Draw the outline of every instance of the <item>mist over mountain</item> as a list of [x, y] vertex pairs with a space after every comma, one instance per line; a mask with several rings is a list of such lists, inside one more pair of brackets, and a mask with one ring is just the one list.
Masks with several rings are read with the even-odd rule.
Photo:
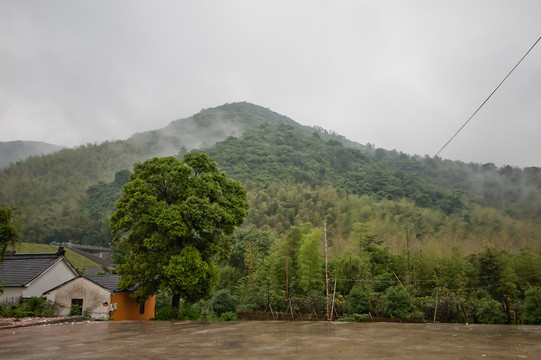
[[26, 158], [32, 156], [46, 155], [57, 151], [63, 148], [62, 146], [35, 141], [26, 141], [16, 140], [18, 141], [0, 142], [0, 168], [5, 168], [10, 164]]
[[[127, 139], [128, 143], [139, 149], [149, 157], [156, 156], [176, 155], [182, 149], [186, 151], [211, 147], [218, 142], [230, 137], [240, 137], [246, 130], [251, 129], [265, 123], [287, 125], [291, 126], [301, 133], [308, 134], [313, 132], [314, 128], [300, 125], [293, 120], [261, 106], [245, 102], [228, 104], [208, 109], [203, 109], [198, 113], [190, 117], [173, 121], [166, 127], [159, 129], [135, 134]], [[325, 132], [322, 128], [317, 131]], [[334, 137], [340, 137], [336, 133]]]
[[376, 235], [398, 251], [411, 235], [420, 244], [446, 250], [458, 245], [466, 251], [478, 251], [485, 241], [510, 249], [519, 249], [526, 245], [539, 243], [541, 230], [537, 221], [541, 214], [541, 168], [498, 168], [493, 164], [469, 164], [435, 158], [419, 176], [415, 176], [427, 163], [427, 158], [355, 143], [336, 133], [320, 128], [304, 126], [287, 117], [260, 106], [243, 102], [206, 109], [190, 117], [173, 121], [164, 128], [136, 134], [125, 140], [86, 145], [20, 161], [0, 170], [0, 183], [3, 200], [19, 210], [25, 221], [22, 236], [24, 241], [40, 242], [61, 241], [106, 245], [112, 240], [108, 224], [114, 205], [134, 164], [156, 156], [182, 156], [191, 150], [206, 151], [229, 176], [248, 186], [251, 209], [245, 225], [256, 225], [278, 236], [289, 228], [309, 222], [318, 227], [325, 218], [335, 237], [335, 249], [354, 244], [355, 230], [359, 226]]

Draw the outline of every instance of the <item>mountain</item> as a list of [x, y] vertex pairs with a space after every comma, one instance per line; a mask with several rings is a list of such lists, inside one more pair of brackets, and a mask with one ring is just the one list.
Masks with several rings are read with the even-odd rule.
[[42, 142], [32, 141], [19, 141], [0, 142], [0, 168], [5, 168], [10, 164], [27, 158], [31, 156], [35, 156], [46, 155], [61, 150], [62, 146], [55, 145]]
[[351, 142], [341, 135], [318, 128], [300, 125], [293, 120], [263, 107], [243, 102], [224, 105], [204, 110], [190, 117], [173, 121], [164, 128], [136, 134], [124, 141], [89, 144], [73, 149], [64, 149], [52, 154], [31, 157], [0, 170], [0, 186], [3, 200], [19, 210], [26, 220], [22, 240], [46, 243], [54, 240], [103, 245], [112, 241], [107, 221], [114, 210], [113, 204], [120, 194], [134, 163], [156, 156], [178, 156], [195, 149], [208, 153], [228, 175], [248, 186], [251, 210], [246, 223], [266, 229], [277, 236], [283, 234], [288, 228], [310, 222], [317, 227], [325, 220], [334, 232], [334, 250], [354, 245], [360, 228], [365, 234], [374, 234], [398, 251], [413, 239], [424, 244], [449, 250], [456, 245], [471, 252], [477, 251], [484, 241], [517, 250], [528, 244], [539, 244], [541, 229], [537, 221], [541, 215], [541, 168], [497, 168], [492, 164], [468, 164], [440, 159], [434, 159], [420, 176], [414, 176], [429, 159]]
[[316, 131], [325, 139], [335, 138], [345, 142], [351, 147], [360, 148], [365, 148], [365, 146], [352, 142], [335, 133], [329, 133], [323, 129], [304, 126], [287, 117], [260, 106], [245, 102], [227, 104], [213, 108], [200, 110], [202, 111], [190, 117], [173, 121], [166, 127], [159, 129], [135, 134], [127, 139], [128, 143], [138, 149], [148, 157], [159, 156], [175, 155], [181, 151], [190, 151], [196, 149], [207, 148], [230, 137], [241, 137], [245, 131], [255, 128], [263, 124], [285, 125], [290, 126], [300, 133], [309, 135]]

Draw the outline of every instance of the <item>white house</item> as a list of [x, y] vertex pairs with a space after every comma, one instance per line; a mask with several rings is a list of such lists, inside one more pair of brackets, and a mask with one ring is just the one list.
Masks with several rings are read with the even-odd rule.
[[78, 276], [77, 271], [64, 256], [65, 251], [62, 247], [57, 253], [14, 254], [5, 257], [0, 264], [0, 285], [3, 289], [3, 293], [0, 296], [0, 303], [8, 305], [20, 303], [22, 299], [26, 299], [32, 297], [42, 297], [43, 293]]

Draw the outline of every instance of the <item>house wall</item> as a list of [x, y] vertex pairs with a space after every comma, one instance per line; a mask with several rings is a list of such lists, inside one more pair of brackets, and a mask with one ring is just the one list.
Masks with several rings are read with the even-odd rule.
[[39, 276], [25, 286], [13, 286], [4, 287], [4, 291], [0, 296], [0, 304], [11, 305], [20, 304], [22, 298], [38, 297], [42, 297], [44, 292], [68, 281], [78, 276], [75, 270], [63, 259], [61, 259], [46, 270]]
[[23, 291], [23, 287], [6, 287], [5, 286], [4, 291], [0, 297], [0, 304], [8, 305], [12, 305], [19, 304], [21, 301]]
[[75, 270], [63, 259], [56, 263], [31, 282], [22, 290], [22, 298], [41, 297], [43, 293], [78, 276]]
[[131, 297], [129, 292], [122, 292], [118, 293], [114, 293], [111, 302], [113, 310], [111, 313], [112, 318], [117, 321], [128, 320], [149, 320], [155, 317], [155, 295], [149, 297], [144, 304], [144, 314], [140, 314], [140, 305]]
[[68, 315], [71, 307], [72, 299], [83, 299], [83, 312], [88, 311], [91, 317], [98, 319], [108, 318], [109, 314], [111, 298], [111, 291], [108, 290], [83, 277], [80, 277], [69, 282], [58, 288], [47, 293], [47, 300], [55, 303], [57, 307], [57, 314], [61, 316]]

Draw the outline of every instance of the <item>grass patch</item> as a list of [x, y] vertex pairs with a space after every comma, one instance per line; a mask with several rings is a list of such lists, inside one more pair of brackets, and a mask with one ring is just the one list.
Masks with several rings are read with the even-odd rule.
[[[17, 253], [56, 253], [58, 250], [58, 245], [41, 244], [33, 243], [26, 243], [22, 242], [18, 243], [14, 247]], [[65, 248], [66, 252], [66, 258], [74, 267], [79, 269], [96, 266], [98, 267], [101, 265], [81, 255], [74, 252], [68, 248]], [[13, 247], [8, 248], [13, 250]]]

